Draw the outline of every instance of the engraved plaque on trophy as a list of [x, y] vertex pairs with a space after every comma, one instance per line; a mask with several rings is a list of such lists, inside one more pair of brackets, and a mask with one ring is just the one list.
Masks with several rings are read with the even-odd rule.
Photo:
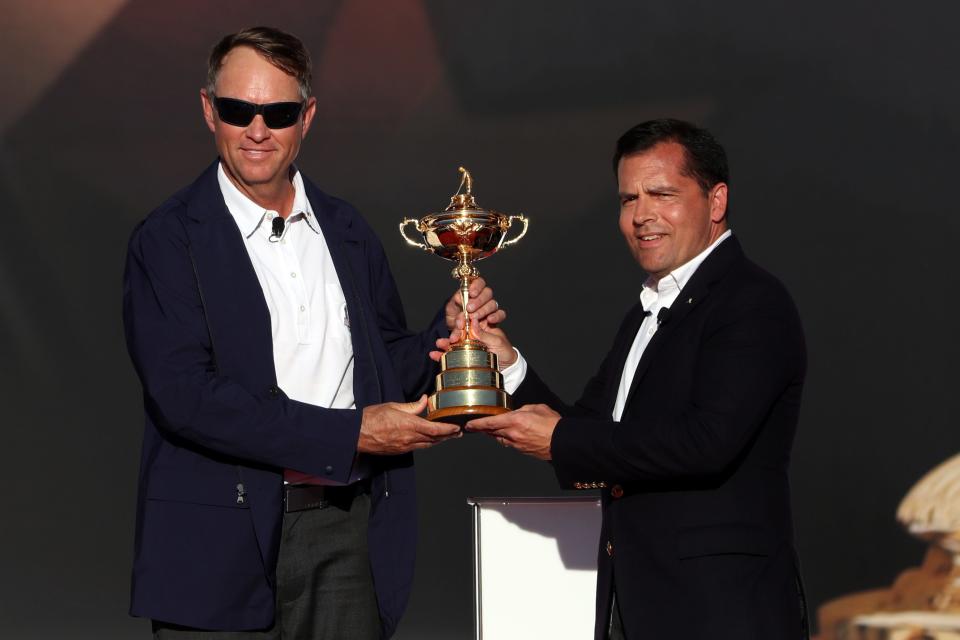
[[[419, 219], [405, 218], [400, 225], [400, 232], [409, 244], [456, 263], [451, 275], [459, 280], [462, 305], [465, 310], [469, 300], [469, 284], [478, 274], [475, 263], [520, 240], [527, 232], [528, 220], [522, 215], [508, 215], [479, 207], [474, 199], [472, 177], [466, 169], [459, 167], [462, 178], [460, 187], [445, 210], [427, 215]], [[498, 369], [497, 356], [472, 335], [470, 314], [465, 314], [466, 325], [461, 340], [441, 357], [441, 372], [436, 379], [436, 391], [429, 397], [427, 418], [463, 425], [472, 418], [506, 412], [512, 409], [511, 399], [503, 387], [503, 379]], [[522, 228], [515, 238], [505, 240], [514, 222], [522, 222]], [[422, 237], [422, 243], [407, 235], [406, 227], [412, 224]]]

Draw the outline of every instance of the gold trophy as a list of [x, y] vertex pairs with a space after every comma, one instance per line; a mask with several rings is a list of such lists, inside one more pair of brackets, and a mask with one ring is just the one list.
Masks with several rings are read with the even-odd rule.
[[[457, 263], [451, 275], [460, 281], [460, 293], [464, 310], [469, 302], [469, 283], [479, 275], [474, 263], [518, 242], [527, 233], [528, 221], [523, 215], [508, 215], [478, 207], [472, 193], [473, 179], [465, 168], [459, 167], [462, 177], [460, 186], [445, 210], [427, 215], [419, 219], [405, 218], [400, 225], [400, 233], [409, 244]], [[429, 397], [427, 419], [463, 424], [476, 416], [499, 414], [513, 409], [511, 398], [503, 388], [503, 378], [498, 369], [497, 356], [472, 335], [470, 315], [465, 313], [466, 322], [462, 339], [441, 357], [441, 372], [436, 378], [436, 392]], [[511, 240], [505, 239], [514, 221], [520, 221], [523, 226], [519, 234]], [[424, 242], [418, 242], [407, 235], [406, 226], [414, 223]]]

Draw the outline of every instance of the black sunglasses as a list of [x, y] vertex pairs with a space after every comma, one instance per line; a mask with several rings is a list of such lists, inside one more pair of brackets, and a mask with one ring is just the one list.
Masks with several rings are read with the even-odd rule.
[[251, 123], [257, 114], [261, 114], [267, 127], [271, 129], [281, 129], [290, 127], [296, 123], [304, 107], [304, 102], [279, 102], [264, 104], [256, 104], [233, 98], [226, 98], [214, 96], [213, 101], [220, 118], [224, 122], [233, 126], [246, 127]]

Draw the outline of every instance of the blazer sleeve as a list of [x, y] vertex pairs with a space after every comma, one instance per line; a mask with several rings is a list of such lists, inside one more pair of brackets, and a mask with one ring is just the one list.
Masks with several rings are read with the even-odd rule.
[[144, 390], [145, 407], [155, 425], [164, 432], [218, 454], [281, 468], [289, 468], [343, 482], [348, 480], [358, 440], [361, 412], [353, 410], [327, 409], [289, 399], [276, 385], [261, 389], [251, 389], [219, 371], [209, 334], [185, 228], [174, 212], [161, 210], [152, 215], [134, 231], [129, 243], [123, 286], [123, 318], [128, 349]]
[[758, 296], [754, 304], [742, 306], [720, 317], [704, 334], [695, 367], [692, 392], [687, 403], [664, 408], [655, 407], [627, 421], [617, 423], [608, 418], [564, 418], [557, 424], [552, 441], [553, 465], [562, 483], [588, 478], [602, 478], [618, 482], [639, 482], [716, 474], [727, 468], [748, 443], [778, 400], [795, 384], [798, 395], [805, 368], [805, 353], [799, 319], [788, 295], [784, 292], [774, 295]]

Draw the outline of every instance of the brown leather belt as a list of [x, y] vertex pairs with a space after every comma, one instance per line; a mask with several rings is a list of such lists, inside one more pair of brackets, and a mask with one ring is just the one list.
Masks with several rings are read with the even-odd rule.
[[314, 509], [321, 509], [333, 506], [347, 508], [355, 497], [362, 494], [369, 493], [369, 481], [365, 480], [344, 486], [330, 485], [284, 485], [284, 511], [288, 513]]

